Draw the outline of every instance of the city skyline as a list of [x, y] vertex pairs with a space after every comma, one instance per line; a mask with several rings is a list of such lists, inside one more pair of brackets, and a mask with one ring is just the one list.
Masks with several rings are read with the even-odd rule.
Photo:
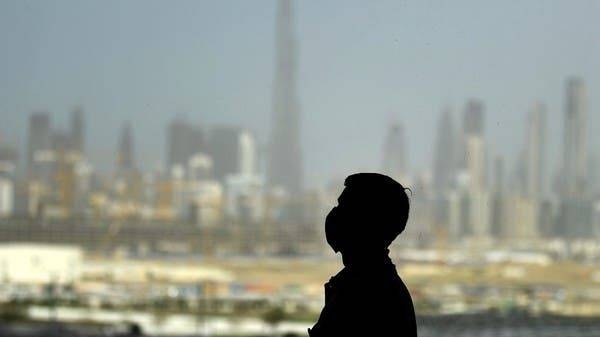
[[[598, 47], [591, 42], [598, 23], [586, 19], [596, 7], [595, 3], [552, 4], [539, 11], [539, 4], [526, 4], [518, 11], [512, 11], [514, 4], [496, 5], [499, 13], [512, 20], [513, 27], [486, 28], [486, 36], [474, 29], [483, 22], [498, 20], [479, 5], [470, 3], [468, 14], [461, 14], [451, 7], [408, 4], [404, 7], [391, 3], [381, 2], [367, 7], [350, 4], [334, 22], [327, 21], [328, 13], [337, 8], [334, 3], [319, 6], [296, 2], [296, 28], [299, 45], [299, 96], [304, 114], [301, 127], [306, 166], [306, 180], [314, 186], [351, 171], [380, 169], [384, 131], [391, 113], [406, 126], [408, 151], [411, 155], [410, 171], [422, 171], [431, 166], [432, 134], [440, 109], [445, 106], [453, 107], [455, 124], [467, 98], [475, 97], [486, 105], [486, 127], [491, 159], [502, 154], [509, 169], [521, 146], [526, 114], [534, 101], [542, 101], [547, 107], [548, 135], [559, 135], [548, 140], [547, 153], [549, 168], [545, 175], [553, 178], [562, 156], [562, 127], [565, 79], [573, 74], [583, 78], [588, 89], [588, 128], [596, 121]], [[1, 65], [7, 75], [2, 80], [1, 139], [17, 145], [22, 159], [26, 142], [27, 116], [34, 111], [48, 111], [57, 125], [67, 126], [70, 112], [75, 105], [83, 106], [90, 129], [86, 149], [94, 166], [104, 171], [112, 169], [117, 131], [125, 119], [134, 121], [136, 155], [140, 166], [153, 168], [164, 162], [164, 125], [175, 115], [186, 114], [191, 122], [203, 125], [236, 124], [254, 130], [262, 147], [267, 142], [273, 77], [275, 2], [259, 6], [243, 4], [240, 12], [257, 13], [257, 18], [230, 12], [219, 4], [189, 5], [188, 13], [156, 4], [142, 8], [140, 28], [135, 29], [125, 22], [137, 4], [84, 5], [73, 2], [58, 3], [59, 13], [41, 3], [33, 13], [24, 6], [6, 1], [3, 11], [8, 17], [3, 22], [17, 29], [4, 29], [0, 36], [7, 44], [6, 62]], [[117, 22], [123, 39], [111, 39], [111, 28], [94, 19], [87, 24], [84, 13], [98, 9], [99, 18]], [[178, 14], [196, 17], [172, 28], [185, 33], [172, 46], [167, 23]], [[519, 58], [501, 59], [501, 50], [522, 49]], [[155, 29], [147, 25], [163, 10], [166, 15], [165, 21]], [[600, 137], [590, 132], [588, 139], [591, 157]], [[228, 25], [222, 40], [215, 40], [213, 32], [220, 31], [223, 23]], [[518, 30], [528, 45], [510, 38]], [[341, 122], [341, 127], [327, 137], [326, 129]], [[143, 30], [147, 33], [160, 32], [150, 43]], [[96, 43], [83, 39], [82, 33], [88, 34]], [[215, 17], [211, 20], [198, 20], [209, 14]], [[156, 69], [148, 74], [139, 73], [143, 69]], [[347, 24], [351, 19], [360, 22], [355, 26]], [[127, 60], [140, 59], [139, 66]], [[117, 17], [112, 15], [115, 6], [119, 9]], [[81, 25], [79, 32], [70, 28]], [[246, 58], [237, 57], [243, 50]]]
[[[509, 159], [509, 165], [515, 166], [513, 174], [521, 175], [515, 182], [522, 184], [522, 193], [529, 196], [547, 193], [554, 186], [564, 193], [565, 183], [562, 179], [568, 177], [564, 175], [565, 153], [573, 156], [569, 150], [574, 146], [565, 132], [557, 139], [563, 144], [559, 151], [563, 153], [552, 160], [547, 160], [548, 144], [544, 141], [548, 138], [546, 105], [540, 101], [534, 101], [529, 109], [523, 117], [525, 140], [514, 152], [511, 156], [499, 155], [504, 160]], [[482, 142], [481, 174], [486, 186], [494, 173], [491, 159], [486, 143], [490, 141], [484, 130], [486, 122], [484, 101], [470, 99], [465, 101], [461, 116], [454, 113], [450, 107], [441, 108], [443, 120], [432, 126], [431, 132], [437, 131], [437, 136], [432, 137], [432, 157], [422, 170], [403, 169], [403, 176], [417, 178], [424, 173], [431, 174], [432, 183], [436, 185], [436, 158], [443, 152], [433, 146], [440, 147], [440, 128], [462, 121], [464, 124], [453, 130], [455, 146], [455, 172], [462, 170], [468, 171], [467, 163], [462, 159], [469, 146], [465, 141], [465, 135], [471, 137], [473, 131]], [[3, 140], [0, 144], [17, 150], [18, 165], [26, 171], [31, 157], [31, 142], [38, 142], [37, 146], [47, 147], [56, 142], [59, 136], [67, 137], [69, 145], [90, 159], [84, 148], [86, 140], [84, 109], [79, 104], [69, 111], [68, 130], [63, 123], [56, 125], [51, 112], [33, 112], [29, 115], [28, 138], [24, 144], [16, 144]], [[216, 123], [211, 125], [196, 125], [184, 117], [176, 116], [167, 123], [163, 141], [163, 149], [159, 150], [163, 158], [153, 166], [140, 166], [141, 171], [162, 170], [169, 171], [178, 161], [173, 159], [173, 140], [180, 147], [184, 145], [189, 148], [183, 156], [186, 160], [196, 153], [208, 153], [206, 133], [210, 129], [220, 129], [227, 128], [251, 133], [253, 137], [257, 136], [244, 125]], [[589, 167], [598, 159], [598, 152], [590, 144], [590, 135], [583, 135], [582, 145], [577, 145], [578, 156], [584, 158], [577, 161], [580, 172], [578, 177], [580, 181], [588, 176]], [[115, 160], [119, 160], [119, 151], [123, 145], [123, 124], [129, 133], [135, 128], [130, 121], [123, 121], [119, 130], [115, 130], [115, 137], [120, 137], [115, 146], [119, 149], [97, 167], [99, 173], [107, 174], [115, 170]], [[403, 122], [394, 121], [387, 124], [389, 134], [380, 136], [383, 150], [379, 159], [384, 161], [384, 165], [374, 165], [372, 170], [393, 173], [386, 169], [386, 162], [390, 160], [390, 135], [398, 128], [404, 129]], [[568, 117], [571, 113], [572, 87], [574, 82], [585, 89], [585, 80], [578, 77], [568, 77], [563, 82], [565, 86], [564, 130], [569, 130], [574, 128]], [[266, 162], [256, 162], [256, 168], [263, 167], [263, 174], [268, 174], [268, 143], [257, 144], [258, 155]], [[585, 128], [589, 117], [588, 109], [583, 107], [583, 116], [577, 118], [578, 127]], [[136, 151], [140, 141], [128, 134], [128, 146]], [[408, 141], [404, 138], [405, 131], [402, 131], [402, 149], [397, 149], [406, 156]], [[580, 99], [585, 107], [588, 103], [587, 97], [583, 95]], [[395, 164], [409, 167], [410, 161]], [[188, 138], [188, 143], [183, 143], [187, 134], [191, 134], [192, 138]], [[571, 137], [579, 132], [570, 130]], [[337, 179], [334, 175], [327, 179]], [[450, 135], [444, 135], [447, 141]], [[539, 155], [543, 158], [532, 158]], [[452, 168], [447, 173], [452, 174]]]

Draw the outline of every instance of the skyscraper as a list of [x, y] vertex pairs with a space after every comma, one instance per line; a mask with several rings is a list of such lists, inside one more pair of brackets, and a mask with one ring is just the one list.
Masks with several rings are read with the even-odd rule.
[[562, 192], [565, 197], [577, 197], [582, 195], [585, 191], [586, 179], [587, 155], [586, 132], [586, 89], [583, 80], [579, 78], [574, 77], [567, 79], [566, 90], [564, 136], [563, 168], [562, 177]]
[[84, 120], [83, 111], [81, 107], [77, 107], [72, 111], [71, 116], [70, 136], [71, 140], [71, 149], [79, 155], [83, 157], [85, 144], [84, 125]]
[[4, 174], [12, 177], [16, 170], [16, 166], [18, 159], [18, 155], [16, 150], [14, 147], [2, 144], [0, 144], [0, 175]]
[[407, 160], [406, 139], [403, 126], [399, 123], [393, 123], [389, 128], [385, 140], [383, 152], [383, 171], [387, 174], [393, 177], [399, 177], [407, 174]]
[[466, 139], [467, 164], [466, 169], [469, 175], [469, 185], [472, 190], [482, 190], [486, 187], [487, 173], [487, 165], [485, 143], [483, 137], [468, 135]]
[[122, 128], [117, 151], [117, 173], [128, 173], [132, 171], [135, 167], [134, 159], [133, 138], [131, 125], [129, 122], [124, 124]]
[[495, 191], [498, 192], [502, 193], [504, 191], [505, 183], [505, 171], [504, 158], [501, 156], [497, 156], [494, 161], [494, 181], [493, 183]]
[[595, 195], [596, 197], [600, 197], [600, 158], [597, 153], [593, 153], [590, 157], [589, 163], [588, 176], [588, 184], [590, 187], [589, 189], [592, 195]]
[[293, 28], [292, 0], [279, 0], [276, 27], [276, 66], [273, 87], [273, 99], [272, 122], [269, 147], [268, 182], [273, 187], [282, 187], [292, 194], [296, 194], [302, 190], [303, 171], [300, 138], [300, 112], [296, 89], [296, 43]]
[[529, 113], [528, 118], [526, 138], [526, 159], [525, 184], [524, 188], [526, 196], [530, 198], [538, 198], [542, 196], [546, 186], [545, 175], [545, 153], [544, 149], [545, 141], [545, 115], [546, 113], [544, 104], [537, 102]]
[[50, 119], [48, 114], [44, 113], [36, 113], [30, 116], [27, 151], [27, 169], [30, 175], [37, 176], [39, 172], [38, 167], [36, 167], [36, 155], [38, 158], [51, 149], [51, 138]]
[[205, 139], [203, 130], [193, 125], [182, 119], [174, 119], [169, 125], [167, 131], [167, 166], [169, 170], [175, 165], [187, 165], [189, 159], [194, 155], [202, 152], [206, 153]]
[[72, 150], [73, 143], [69, 133], [63, 130], [53, 130], [51, 134], [51, 148], [55, 151], [55, 156], [58, 156], [58, 153], [66, 154]]
[[470, 188], [478, 190], [485, 188], [487, 176], [487, 156], [484, 127], [485, 123], [484, 107], [482, 102], [472, 99], [467, 102], [464, 113], [463, 120], [463, 132], [462, 137], [463, 151], [463, 165], [460, 165], [469, 173]]
[[54, 130], [52, 133], [52, 146], [54, 154], [55, 166], [53, 169], [53, 178], [52, 184], [55, 194], [57, 204], [66, 214], [70, 214], [75, 201], [75, 161], [76, 157], [72, 155], [74, 148], [73, 138], [71, 133], [63, 130]]
[[258, 153], [257, 148], [256, 141], [252, 133], [246, 130], [243, 130], [239, 137], [240, 156], [238, 168], [240, 175], [251, 176], [257, 174], [258, 164]]
[[222, 125], [211, 128], [208, 140], [209, 153], [212, 158], [214, 174], [215, 178], [223, 182], [231, 175], [242, 175], [249, 176], [256, 173], [257, 150], [255, 144], [254, 136], [247, 130], [236, 126]]
[[15, 209], [15, 179], [16, 165], [18, 158], [16, 150], [12, 147], [0, 144], [0, 217], [8, 216], [12, 215]]
[[490, 230], [490, 234], [495, 237], [502, 235], [505, 231], [504, 210], [505, 197], [504, 195], [505, 177], [504, 160], [502, 156], [498, 155], [494, 161], [494, 169], [493, 192], [491, 196], [491, 209]]
[[215, 178], [220, 181], [224, 181], [228, 175], [239, 173], [240, 147], [240, 143], [239, 139], [241, 132], [240, 127], [223, 125], [214, 127], [210, 132], [209, 139], [209, 152], [213, 160], [213, 170]]
[[483, 136], [484, 132], [484, 107], [482, 102], [478, 100], [472, 99], [467, 102], [464, 114], [463, 126], [463, 130], [466, 135], [474, 135]]
[[447, 108], [442, 111], [439, 120], [433, 159], [433, 187], [438, 193], [447, 190], [452, 184], [455, 177], [456, 162], [455, 151], [455, 143], [456, 139], [451, 109]]

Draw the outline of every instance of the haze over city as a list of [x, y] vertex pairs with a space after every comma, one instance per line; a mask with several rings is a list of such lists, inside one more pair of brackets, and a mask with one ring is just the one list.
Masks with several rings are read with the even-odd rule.
[[[312, 187], [356, 170], [380, 170], [385, 132], [392, 121], [402, 122], [406, 131], [409, 168], [413, 171], [427, 170], [431, 165], [434, 132], [441, 109], [451, 107], [456, 121], [460, 120], [467, 98], [477, 98], [483, 102], [490, 159], [499, 153], [508, 158], [508, 168], [523, 145], [526, 115], [537, 99], [547, 105], [549, 175], [555, 175], [561, 155], [565, 79], [572, 75], [583, 78], [587, 87], [588, 127], [598, 123], [597, 109], [600, 98], [600, 45], [598, 41], [600, 4], [593, 1], [561, 2], [501, 2], [485, 5], [473, 0], [454, 3], [381, 1], [377, 2], [296, 2], [295, 33], [297, 41], [298, 87], [306, 184]], [[251, 2], [180, 2], [132, 1], [84, 2], [74, 1], [36, 2], [4, 1], [0, 3], [0, 39], [4, 48], [0, 62], [0, 139], [24, 150], [29, 113], [48, 112], [57, 126], [68, 126], [68, 114], [74, 106], [81, 106], [86, 112], [88, 155], [96, 168], [112, 171], [120, 127], [124, 121], [132, 121], [137, 164], [148, 169], [163, 165], [166, 156], [165, 127], [174, 116], [182, 116], [199, 125], [238, 124], [255, 131], [261, 146], [267, 142], [272, 108], [274, 47], [275, 1]], [[600, 136], [589, 131], [590, 155], [597, 155]]]
[[[600, 329], [600, 137], [594, 128], [600, 120], [600, 3], [596, 1], [458, 2], [412, 1], [138, 1], [0, 1], [0, 335], [17, 337], [52, 336], [316, 336], [340, 317], [354, 325], [383, 326], [377, 316], [385, 316], [423, 337], [457, 336], [594, 336]], [[385, 283], [403, 291], [401, 305], [373, 311], [377, 304], [359, 300], [388, 298]], [[332, 304], [350, 313], [338, 315]], [[360, 170], [382, 173], [352, 175]]]

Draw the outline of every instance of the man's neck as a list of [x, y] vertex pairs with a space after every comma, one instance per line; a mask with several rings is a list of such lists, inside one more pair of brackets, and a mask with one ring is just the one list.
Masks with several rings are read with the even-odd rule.
[[388, 256], [389, 252], [388, 248], [380, 251], [364, 252], [357, 253], [347, 252], [343, 253], [342, 256], [343, 263], [346, 268], [353, 269], [359, 269], [372, 268], [385, 265], [392, 262]]

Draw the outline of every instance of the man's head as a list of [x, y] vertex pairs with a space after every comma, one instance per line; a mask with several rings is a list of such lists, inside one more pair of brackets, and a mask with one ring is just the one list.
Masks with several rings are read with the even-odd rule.
[[338, 206], [334, 207], [326, 218], [325, 228], [327, 241], [334, 251], [343, 253], [348, 251], [359, 252], [364, 252], [382, 250], [388, 247], [391, 243], [405, 228], [409, 212], [409, 200], [404, 187], [390, 177], [375, 173], [359, 173], [347, 177], [344, 184], [345, 188], [338, 199]]

